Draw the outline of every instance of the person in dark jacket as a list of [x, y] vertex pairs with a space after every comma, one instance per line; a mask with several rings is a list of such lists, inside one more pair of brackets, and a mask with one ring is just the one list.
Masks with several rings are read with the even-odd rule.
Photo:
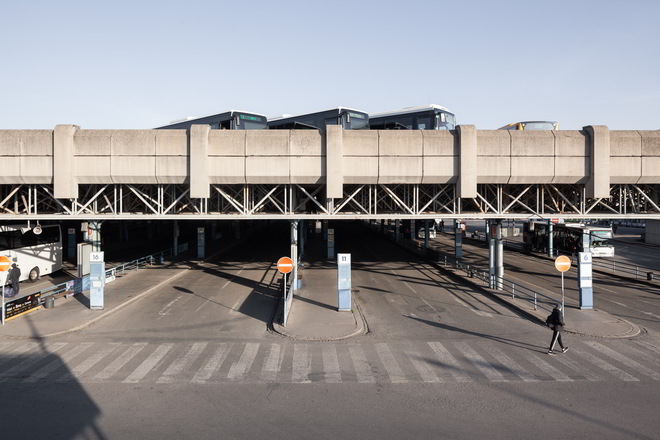
[[550, 346], [548, 350], [548, 355], [555, 355], [554, 348], [555, 344], [558, 342], [561, 348], [561, 352], [564, 353], [568, 351], [568, 347], [563, 345], [561, 335], [563, 328], [565, 324], [562, 311], [561, 304], [557, 304], [550, 315], [546, 318], [546, 324], [553, 330], [553, 334]]
[[13, 263], [9, 274], [9, 278], [11, 282], [14, 296], [15, 296], [19, 294], [20, 284], [19, 285], [20, 281], [21, 272], [16, 263]]

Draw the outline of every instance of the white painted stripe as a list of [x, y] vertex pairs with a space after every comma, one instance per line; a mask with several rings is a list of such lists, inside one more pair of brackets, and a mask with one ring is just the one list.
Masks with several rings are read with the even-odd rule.
[[4, 382], [34, 365], [63, 348], [67, 343], [60, 342], [52, 345], [52, 347], [47, 347], [47, 351], [38, 351], [34, 354], [30, 354], [29, 357], [13, 367], [0, 374], [0, 382]]
[[112, 343], [110, 345], [95, 353], [80, 364], [72, 369], [57, 380], [56, 382], [65, 382], [81, 376], [115, 349], [119, 344], [117, 343]]
[[322, 352], [324, 372], [325, 372], [325, 381], [328, 383], [342, 383], [341, 374], [335, 345], [328, 345], [323, 347]]
[[221, 343], [212, 357], [208, 359], [206, 363], [199, 369], [191, 381], [193, 383], [204, 383], [211, 378], [217, 369], [219, 369], [228, 355], [230, 346], [225, 343]]
[[230, 369], [228, 373], [227, 378], [233, 380], [241, 379], [249, 370], [257, 354], [259, 347], [260, 343], [247, 343], [245, 348], [238, 362], [234, 363]]
[[497, 382], [507, 382], [508, 380], [491, 364], [475, 351], [466, 343], [459, 342], [454, 344], [469, 361], [487, 377], [490, 381]]
[[550, 376], [557, 381], [564, 382], [570, 382], [574, 380], [568, 376], [560, 371], [550, 364], [542, 360], [537, 356], [533, 354], [528, 354], [527, 360], [534, 364], [538, 368]]
[[148, 344], [145, 343], [136, 343], [130, 347], [123, 353], [94, 377], [93, 380], [106, 380], [110, 378], [115, 374], [136, 355]]
[[421, 359], [420, 353], [414, 350], [410, 349], [405, 351], [406, 355], [419, 374], [423, 381], [429, 383], [436, 383], [442, 381], [435, 373], [432, 367], [428, 363]]
[[363, 383], [375, 383], [375, 379], [372, 373], [365, 355], [361, 347], [357, 345], [349, 346], [349, 350], [354, 368], [357, 376], [358, 382]]
[[402, 282], [414, 293], [417, 294], [417, 291], [413, 288], [405, 281]]
[[646, 348], [651, 350], [657, 353], [660, 353], [660, 348], [646, 341], [640, 340], [636, 340], [635, 343], [643, 346]]
[[10, 346], [14, 343], [12, 342], [0, 342], [0, 351], [1, 351]]
[[443, 369], [447, 369], [456, 380], [460, 382], [471, 382], [472, 380], [469, 376], [465, 374], [459, 363], [440, 342], [428, 342], [428, 344], [431, 348], [439, 361]]
[[491, 313], [475, 309], [471, 309], [473, 312], [480, 316], [484, 317], [488, 317], [492, 318], [493, 316]]
[[246, 300], [247, 299], [243, 297], [239, 297], [230, 309], [229, 311], [229, 315], [235, 316], [244, 314], [240, 311], [241, 304], [242, 305]]
[[404, 383], [408, 382], [407, 378], [394, 357], [389, 347], [386, 343], [375, 344], [375, 349], [385, 368], [392, 383]]
[[159, 320], [169, 315], [175, 303], [180, 300], [183, 296], [184, 295], [180, 295], [177, 297], [169, 303], [164, 306], [158, 313], [159, 317], [156, 319]]
[[62, 367], [88, 348], [94, 344], [91, 343], [83, 343], [64, 353], [59, 359], [53, 360], [22, 381], [25, 383], [34, 383], [41, 379], [45, 378], [50, 374], [59, 368]]
[[157, 383], [172, 383], [177, 375], [183, 371], [188, 367], [196, 360], [206, 347], [208, 343], [205, 342], [201, 343], [194, 343], [184, 356], [171, 364], [165, 371], [157, 381]]
[[537, 382], [539, 379], [532, 374], [527, 371], [519, 364], [512, 359], [507, 356], [501, 351], [493, 345], [483, 342], [479, 345], [499, 362], [519, 377], [526, 382]]
[[582, 351], [572, 348], [574, 352], [590, 361], [600, 368], [606, 371], [620, 379], [624, 381], [638, 381], [640, 380], [631, 375], [623, 371], [603, 360], [587, 352]]
[[26, 352], [35, 348], [38, 344], [33, 342], [29, 342], [14, 348], [11, 352], [9, 352], [7, 356], [0, 359], [0, 366], [10, 361], [20, 355]]
[[588, 380], [594, 382], [603, 380], [602, 378], [590, 371], [590, 369], [580, 365], [576, 362], [571, 359], [569, 355], [559, 355], [555, 357], [557, 361], [570, 368], [584, 377]]
[[617, 348], [631, 354], [634, 356], [641, 358], [646, 362], [650, 363], [651, 365], [656, 366], [660, 363], [660, 358], [652, 352], [641, 349], [631, 345], [631, 341], [626, 341], [624, 342], [622, 341], [620, 346]]
[[311, 357], [308, 352], [308, 346], [304, 344], [295, 344], [293, 354], [292, 377], [292, 382], [297, 383], [310, 383], [309, 377], [308, 377], [311, 372]]
[[150, 355], [130, 374], [121, 383], [137, 383], [145, 377], [172, 348], [173, 344], [162, 344]]
[[611, 358], [616, 360], [621, 363], [643, 374], [652, 377], [655, 381], [660, 380], [660, 373], [649, 369], [635, 361], [597, 342], [593, 341], [585, 341], [585, 343], [593, 348], [598, 351]]
[[271, 344], [269, 355], [265, 361], [262, 370], [261, 375], [261, 379], [265, 381], [275, 381], [280, 370], [283, 359], [283, 354], [284, 350], [281, 350], [281, 346], [278, 344]]

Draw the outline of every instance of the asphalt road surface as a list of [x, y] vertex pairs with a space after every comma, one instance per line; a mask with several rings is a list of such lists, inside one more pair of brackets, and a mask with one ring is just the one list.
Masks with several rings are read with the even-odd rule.
[[205, 263], [150, 296], [80, 332], [44, 340], [0, 340], [0, 393], [2, 397], [2, 438], [94, 439], [99, 438], [209, 439], [226, 438], [347, 438], [382, 439], [419, 438], [656, 439], [660, 428], [657, 410], [660, 400], [660, 337], [654, 327], [634, 339], [614, 340], [565, 337], [569, 352], [552, 357], [545, 354], [551, 333], [491, 299], [469, 289], [458, 280], [354, 223], [336, 224], [337, 251], [352, 253], [354, 287], [371, 332], [343, 341], [317, 343], [289, 340], [266, 331], [279, 296], [274, 261], [289, 253], [288, 227], [276, 224], [249, 239], [229, 257]]

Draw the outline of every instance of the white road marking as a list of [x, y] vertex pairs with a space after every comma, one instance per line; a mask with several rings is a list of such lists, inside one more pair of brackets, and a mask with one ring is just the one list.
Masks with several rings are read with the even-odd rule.
[[284, 350], [281, 350], [281, 346], [278, 344], [271, 344], [271, 347], [268, 358], [264, 362], [264, 364], [261, 373], [261, 379], [265, 381], [275, 381], [280, 370], [283, 359]]
[[41, 379], [43, 379], [53, 372], [73, 359], [88, 348], [94, 344], [90, 343], [82, 343], [62, 355], [61, 357], [50, 362], [43, 367], [32, 374], [23, 381], [25, 383], [34, 383]]
[[526, 359], [528, 360], [538, 368], [543, 371], [554, 379], [561, 382], [571, 382], [574, 380], [550, 364], [544, 361], [534, 354], [530, 354]]
[[506, 382], [508, 381], [496, 368], [470, 347], [467, 343], [458, 342], [454, 344], [470, 362], [486, 376], [490, 381], [497, 382]]
[[488, 317], [492, 318], [493, 316], [492, 314], [487, 312], [475, 309], [470, 309], [479, 316]]
[[394, 357], [389, 347], [386, 343], [379, 343], [375, 345], [375, 349], [385, 368], [392, 383], [404, 383], [408, 382], [407, 378]]
[[174, 382], [175, 377], [188, 367], [196, 360], [206, 347], [208, 343], [204, 342], [202, 343], [194, 343], [191, 348], [187, 351], [185, 355], [178, 360], [172, 363], [165, 371], [157, 381], [157, 383], [170, 383]]
[[292, 382], [297, 383], [309, 383], [311, 382], [308, 377], [311, 372], [311, 357], [308, 352], [308, 346], [304, 344], [295, 344], [293, 352], [292, 378]]
[[403, 282], [413, 293], [417, 294], [417, 291], [408, 284], [408, 282], [404, 281]]
[[357, 376], [358, 382], [363, 383], [375, 383], [375, 379], [372, 373], [367, 360], [365, 354], [362, 349], [359, 345], [352, 345], [348, 347], [351, 357], [352, 362]]
[[635, 344], [641, 345], [657, 353], [660, 353], [660, 348], [646, 341], [641, 340], [637, 340], [633, 342], [637, 343]]
[[80, 364], [72, 369], [57, 380], [56, 382], [65, 382], [81, 376], [116, 348], [120, 344], [116, 343], [112, 343], [112, 344], [95, 353], [91, 356], [86, 359]]
[[115, 374], [147, 345], [146, 343], [136, 343], [130, 347], [110, 364], [95, 376], [94, 376], [93, 380], [105, 380], [111, 378]]
[[10, 346], [14, 343], [12, 342], [0, 342], [0, 351], [1, 351]]
[[179, 295], [179, 296], [163, 307], [158, 313], [159, 317], [156, 319], [159, 320], [168, 315], [171, 311], [174, 304], [181, 299], [183, 295]]
[[607, 356], [641, 373], [651, 377], [655, 380], [660, 380], [660, 372], [650, 370], [644, 366], [629, 358], [597, 342], [593, 341], [585, 341], [585, 345], [586, 344], [602, 353]]
[[195, 375], [191, 381], [193, 383], [205, 383], [214, 374], [217, 369], [219, 369], [229, 353], [229, 345], [222, 342], [212, 357], [208, 359]]
[[340, 369], [335, 345], [326, 345], [328, 346], [323, 346], [322, 353], [324, 370], [325, 374], [325, 381], [328, 383], [342, 383]]
[[205, 306], [205, 305], [211, 300], [207, 299], [194, 311], [195, 314]]
[[130, 374], [123, 381], [123, 383], [137, 383], [145, 377], [172, 348], [173, 344], [162, 344], [149, 356]]
[[585, 358], [600, 368], [606, 371], [624, 381], [638, 381], [640, 380], [631, 375], [623, 371], [603, 360], [589, 353], [585, 352], [575, 349], [573, 349], [576, 353]]
[[0, 374], [0, 382], [4, 382], [12, 378], [17, 374], [27, 369], [41, 361], [45, 358], [55, 353], [68, 344], [66, 343], [60, 342], [52, 345], [52, 347], [48, 347], [48, 351], [44, 352], [37, 352], [13, 367], [5, 371]]
[[420, 354], [415, 350], [410, 349], [405, 351], [406, 355], [419, 374], [423, 381], [427, 383], [436, 383], [442, 381], [435, 373], [432, 367], [426, 362], [420, 359]]
[[589, 370], [590, 369], [580, 365], [576, 362], [572, 360], [570, 353], [563, 355], [559, 355], [555, 357], [556, 360], [566, 366], [578, 373], [584, 377], [588, 380], [594, 382], [603, 380], [598, 376]]
[[9, 352], [7, 356], [0, 359], [0, 365], [2, 365], [7, 362], [8, 362], [18, 356], [37, 347], [37, 343], [29, 342], [17, 347], [16, 347], [10, 352]]
[[473, 380], [466, 375], [459, 363], [440, 342], [428, 342], [428, 344], [441, 364], [443, 369], [447, 369], [456, 380], [460, 382], [470, 382]]
[[231, 380], [237, 380], [242, 378], [249, 370], [257, 354], [260, 344], [258, 343], [247, 343], [241, 356], [238, 362], [234, 363], [230, 369], [228, 373], [227, 378]]
[[483, 342], [479, 345], [498, 361], [515, 374], [520, 377], [523, 381], [528, 382], [537, 382], [539, 379], [532, 374], [527, 371], [519, 364], [512, 359], [507, 356], [501, 351], [493, 345]]

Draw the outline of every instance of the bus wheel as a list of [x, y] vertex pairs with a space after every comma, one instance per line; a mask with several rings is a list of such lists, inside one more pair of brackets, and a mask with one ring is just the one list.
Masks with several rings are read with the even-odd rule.
[[38, 280], [39, 278], [39, 269], [38, 267], [34, 267], [29, 273], [29, 280], [30, 282], [34, 282]]

